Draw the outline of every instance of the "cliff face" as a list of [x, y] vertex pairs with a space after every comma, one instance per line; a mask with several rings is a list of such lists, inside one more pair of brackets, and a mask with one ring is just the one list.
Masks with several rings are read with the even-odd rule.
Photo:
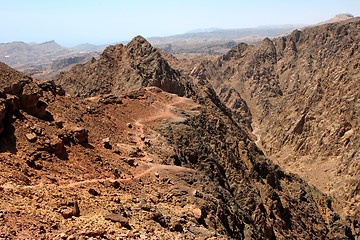
[[359, 207], [359, 161], [360, 157], [359, 152], [359, 107], [359, 64], [360, 22], [358, 17], [345, 21], [308, 28], [301, 31], [296, 30], [284, 37], [265, 40], [259, 44], [252, 46], [240, 44], [212, 63], [204, 62], [193, 70], [194, 76], [200, 70], [208, 75], [206, 79], [211, 82], [224, 103], [236, 112], [240, 109], [233, 106], [233, 101], [240, 98], [245, 100], [247, 106], [250, 110], [253, 132], [257, 137], [257, 143], [268, 156], [287, 170], [297, 173], [318, 187], [336, 198], [339, 209], [344, 210], [344, 215], [357, 216]]

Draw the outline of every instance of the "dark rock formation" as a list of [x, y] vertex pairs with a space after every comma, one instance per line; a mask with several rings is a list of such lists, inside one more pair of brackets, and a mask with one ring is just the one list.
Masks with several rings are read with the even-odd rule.
[[184, 95], [186, 91], [186, 87], [184, 81], [177, 70], [172, 69], [165, 59], [161, 55], [159, 50], [153, 47], [142, 36], [136, 36], [126, 47], [121, 44], [107, 47], [101, 55], [98, 61], [94, 59], [84, 64], [79, 65], [73, 68], [68, 72], [59, 75], [57, 81], [70, 95], [83, 96], [92, 96], [100, 94], [115, 93], [123, 93], [149, 86], [155, 86], [169, 92], [175, 93], [179, 95]]
[[[240, 44], [213, 62], [204, 62], [191, 72], [193, 76], [199, 78], [206, 78], [214, 87], [223, 102], [242, 118], [249, 119], [263, 151], [287, 170], [300, 174], [322, 190], [333, 194], [339, 201], [338, 207], [342, 210], [347, 209], [342, 215], [359, 216], [359, 202], [354, 196], [359, 194], [358, 187], [360, 181], [353, 176], [359, 176], [359, 133], [360, 129], [359, 118], [359, 86], [358, 81], [360, 74], [358, 61], [360, 57], [358, 49], [360, 42], [359, 32], [360, 23], [359, 18], [353, 18], [349, 20], [294, 31], [289, 35], [271, 40], [267, 39], [254, 46]], [[246, 104], [234, 104], [234, 100], [243, 103], [244, 99]], [[247, 107], [252, 114], [248, 115]]]

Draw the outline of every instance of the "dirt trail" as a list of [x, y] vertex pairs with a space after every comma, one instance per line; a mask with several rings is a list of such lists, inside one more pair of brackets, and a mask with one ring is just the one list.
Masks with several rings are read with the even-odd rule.
[[134, 128], [135, 130], [134, 139], [135, 144], [141, 149], [143, 156], [138, 158], [140, 165], [145, 166], [146, 169], [128, 178], [97, 178], [58, 184], [54, 183], [48, 184], [40, 184], [27, 186], [17, 185], [13, 185], [10, 183], [3, 184], [0, 188], [5, 189], [29, 189], [52, 188], [59, 188], [61, 189], [72, 188], [86, 184], [94, 183], [113, 182], [129, 183], [135, 179], [138, 179], [150, 173], [163, 171], [170, 172], [184, 172], [193, 173], [195, 170], [183, 167], [171, 165], [166, 165], [150, 163], [148, 160], [152, 159], [150, 154], [145, 150], [145, 143], [146, 123], [156, 122], [158, 120], [177, 121], [181, 121], [187, 118], [176, 113], [177, 110], [180, 111], [184, 110], [192, 112], [198, 105], [190, 99], [182, 97], [175, 96], [175, 100], [168, 103], [157, 101], [162, 107], [157, 113], [142, 119], [134, 120]]
[[54, 183], [50, 184], [42, 184], [26, 186], [18, 185], [13, 185], [8, 183], [0, 186], [0, 188], [5, 189], [34, 189], [49, 188], [56, 187], [61, 189], [72, 188], [86, 184], [93, 183], [100, 183], [109, 182], [113, 183], [115, 182], [128, 183], [134, 180], [134, 179], [138, 179], [144, 176], [153, 172], [159, 172], [164, 171], [176, 173], [183, 172], [193, 173], [196, 171], [189, 168], [178, 166], [147, 163], [146, 164], [149, 168], [129, 178], [101, 178], [89, 179], [81, 181], [67, 183], [57, 184]]
[[190, 112], [194, 112], [194, 110], [198, 105], [188, 98], [183, 97], [175, 96], [175, 100], [168, 103], [165, 103], [158, 101], [155, 102], [161, 106], [162, 106], [157, 113], [154, 114], [145, 118], [134, 120], [135, 129], [137, 132], [134, 136], [134, 141], [137, 146], [141, 149], [144, 156], [140, 160], [150, 160], [151, 158], [149, 154], [144, 150], [145, 146], [145, 141], [144, 141], [146, 129], [146, 123], [151, 123], [155, 122], [159, 120], [166, 120], [172, 122], [176, 122], [185, 120], [187, 118], [178, 113], [177, 115], [176, 111], [183, 111], [185, 110]]

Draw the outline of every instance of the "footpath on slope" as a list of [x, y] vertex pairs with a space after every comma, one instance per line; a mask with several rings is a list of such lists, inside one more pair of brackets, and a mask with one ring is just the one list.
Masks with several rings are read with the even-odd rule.
[[[187, 116], [184, 115], [190, 112], [193, 114], [197, 112], [196, 110], [199, 106], [190, 99], [184, 97], [180, 97], [174, 94], [170, 94], [173, 100], [169, 102], [155, 101], [152, 105], [159, 110], [158, 111], [145, 118], [141, 118], [134, 120], [134, 128], [135, 132], [131, 132], [133, 135], [133, 141], [137, 147], [141, 150], [143, 156], [137, 158], [136, 160], [137, 166], [145, 170], [140, 170], [136, 169], [136, 173], [132, 177], [124, 178], [96, 178], [79, 181], [74, 181], [62, 183], [58, 183], [30, 185], [25, 186], [21, 185], [15, 185], [10, 183], [6, 183], [0, 186], [3, 189], [31, 189], [50, 188], [59, 187], [60, 189], [71, 188], [93, 183], [101, 183], [108, 182], [112, 183], [116, 182], [127, 183], [140, 178], [150, 173], [163, 171], [172, 172], [195, 172], [195, 170], [188, 168], [179, 166], [159, 164], [153, 163], [153, 155], [147, 152], [145, 148], [145, 136], [147, 131], [154, 131], [148, 127], [153, 124], [158, 124], [159, 121], [170, 122], [180, 122], [186, 120]], [[147, 135], [146, 137], [148, 141], [152, 139]], [[151, 94], [155, 95], [155, 93], [148, 91]]]

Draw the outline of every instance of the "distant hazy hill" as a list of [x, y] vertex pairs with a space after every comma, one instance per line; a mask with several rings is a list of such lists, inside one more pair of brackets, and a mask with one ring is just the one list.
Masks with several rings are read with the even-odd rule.
[[84, 43], [86, 44], [81, 44], [76, 46], [72, 48], [71, 49], [75, 51], [93, 52], [101, 52], [109, 45], [96, 45], [88, 43]]
[[43, 63], [54, 60], [61, 56], [68, 55], [71, 51], [61, 46], [54, 41], [43, 42], [45, 43], [35, 44], [30, 44], [22, 42], [16, 42], [4, 43], [0, 44], [0, 61], [5, 63], [13, 67], [18, 69], [25, 65], [32, 64]]
[[257, 42], [266, 37], [270, 38], [285, 34], [297, 28], [303, 27], [299, 25], [296, 26], [292, 25], [284, 25], [282, 26], [263, 26], [255, 28], [231, 29], [198, 30], [198, 32], [192, 31], [187, 33], [165, 37], [157, 37], [149, 38], [149, 41], [155, 46], [163, 49], [171, 53], [202, 53], [217, 54], [224, 53], [232, 48], [237, 43], [244, 42], [252, 44]]
[[[147, 40], [154, 46], [173, 54], [192, 53], [199, 54], [203, 53], [212, 54], [222, 54], [228, 51], [238, 43], [243, 42], [249, 44], [255, 44], [267, 37], [272, 38], [286, 34], [297, 28], [300, 29], [304, 27], [304, 25], [291, 25], [262, 26], [251, 28], [230, 29], [210, 28], [192, 30], [186, 33], [163, 37], [152, 37]], [[71, 49], [76, 51], [97, 52], [103, 51], [108, 45], [81, 44]], [[353, 18], [354, 16], [350, 14], [337, 14], [335, 17], [315, 25], [337, 22]], [[121, 43], [126, 44], [126, 42], [122, 42]]]
[[[213, 28], [192, 30], [186, 33], [164, 37], [152, 37], [148, 39], [151, 44], [168, 52], [177, 54], [186, 53], [198, 53], [219, 54], [224, 53], [236, 45], [236, 43], [243, 42], [252, 44], [260, 41], [266, 37], [270, 38], [285, 34], [297, 28], [301, 28], [303, 25], [280, 25], [278, 26], [261, 26], [254, 28], [230, 29], [225, 29]], [[101, 52], [109, 45], [97, 45], [86, 43], [74, 47], [71, 49], [77, 51], [96, 52]], [[126, 44], [126, 42], [122, 42], [121, 43]]]
[[296, 28], [303, 27], [299, 25], [295, 26], [296, 25], [285, 25], [283, 26], [264, 26], [253, 28], [231, 29], [219, 29], [211, 31], [207, 31], [191, 32], [183, 34], [175, 35], [167, 37], [157, 38], [149, 38], [152, 40], [159, 40], [166, 41], [176, 39], [208, 39], [225, 40], [223, 39], [230, 40], [234, 40], [252, 36], [261, 36], [266, 37], [277, 36], [288, 32]]
[[355, 17], [351, 14], [337, 14], [336, 16], [326, 21], [322, 22], [321, 22], [315, 25], [320, 25], [325, 24], [338, 22], [346, 20], [347, 20]]
[[[148, 38], [149, 42], [154, 46], [162, 49], [172, 54], [224, 54], [239, 43], [243, 42], [249, 44], [254, 44], [259, 42], [265, 38], [272, 38], [286, 34], [297, 28], [305, 27], [301, 25], [278, 25], [276, 26], [260, 26], [255, 28], [227, 29], [212, 28], [191, 30], [187, 33], [164, 37], [154, 37]], [[96, 56], [111, 44], [98, 45], [87, 43], [78, 45], [72, 48], [67, 48], [63, 47], [54, 41], [50, 41], [38, 44], [36, 43], [27, 43], [16, 41], [18, 42], [0, 43], [0, 61], [5, 63], [18, 70], [33, 76], [35, 73], [38, 77], [47, 75], [52, 71], [60, 72], [62, 70], [58, 68], [54, 69], [54, 66], [61, 66], [71, 63], [70, 65], [78, 63], [77, 61], [81, 59], [86, 59]], [[332, 19], [319, 23], [318, 25], [346, 20], [354, 16], [350, 14], [338, 14]], [[126, 44], [128, 41], [123, 41], [118, 43]]]
[[0, 44], [0, 62], [3, 62], [16, 69], [27, 74], [37, 78], [49, 77], [70, 66], [87, 60], [98, 55], [92, 51], [86, 51], [83, 53], [78, 50], [70, 49], [63, 47], [54, 41], [48, 41], [40, 44], [32, 43], [16, 42], [4, 43]]

